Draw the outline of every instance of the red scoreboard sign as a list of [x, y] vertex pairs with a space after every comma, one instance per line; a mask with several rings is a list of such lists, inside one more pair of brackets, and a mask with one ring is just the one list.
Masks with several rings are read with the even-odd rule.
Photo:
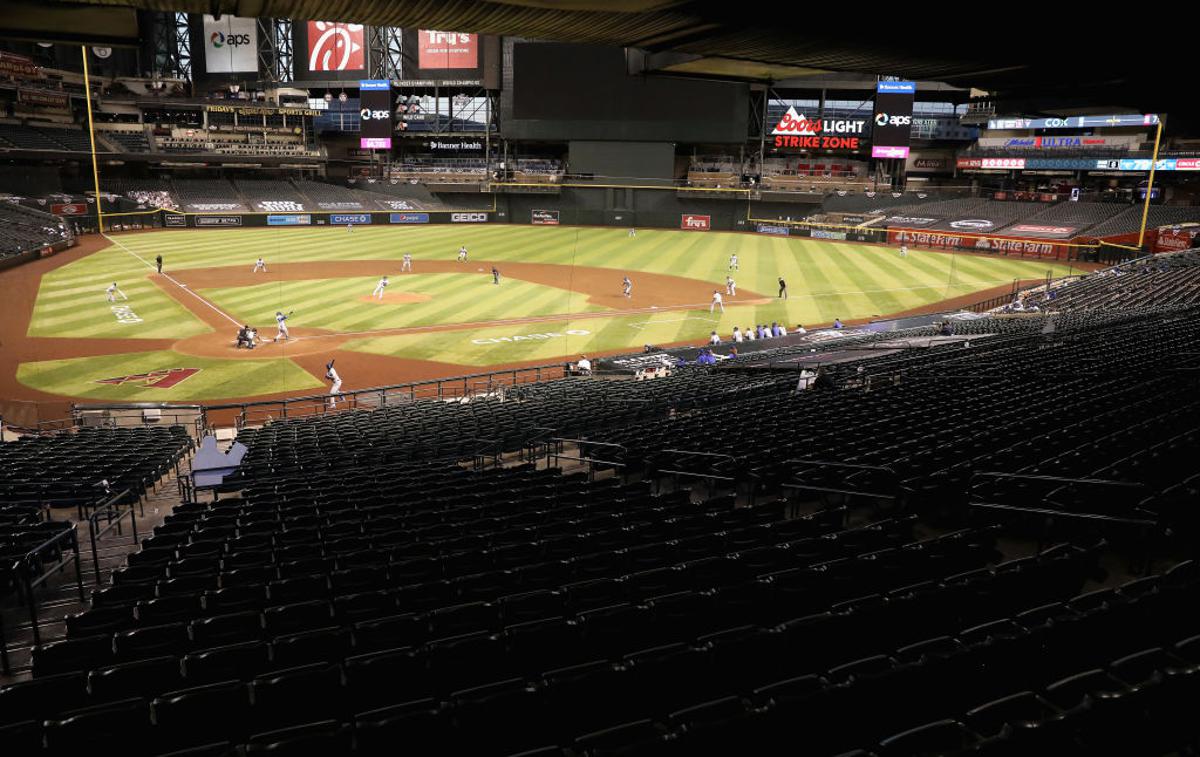
[[797, 112], [793, 105], [782, 117], [772, 131], [775, 148], [840, 150], [851, 151], [865, 148], [863, 137], [868, 122], [864, 119], [827, 118], [817, 119], [809, 119], [804, 115]]

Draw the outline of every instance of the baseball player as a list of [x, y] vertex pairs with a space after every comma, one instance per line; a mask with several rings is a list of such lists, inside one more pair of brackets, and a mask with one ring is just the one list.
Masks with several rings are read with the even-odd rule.
[[731, 254], [728, 268], [731, 270], [739, 270], [738, 254], [735, 252]]
[[500, 284], [500, 273], [497, 268], [493, 266], [491, 271], [493, 278], [493, 282], [496, 286]]
[[468, 259], [468, 251], [464, 244], [459, 250], [457, 258], [458, 262], [466, 262]]
[[256, 261], [255, 265], [251, 273], [256, 273], [260, 271], [267, 272], [267, 267], [264, 258], [258, 257]]
[[353, 224], [351, 223], [347, 223], [347, 229], [348, 233], [352, 233], [353, 229]]
[[277, 311], [275, 318], [277, 323], [277, 335], [272, 340], [274, 343], [280, 339], [287, 340], [291, 337], [290, 336], [285, 322], [290, 316], [293, 311], [289, 311], [289, 314], [285, 315], [280, 311]]
[[372, 297], [381, 300], [383, 299], [384, 292], [388, 284], [388, 278], [385, 274], [379, 281], [372, 293]]
[[726, 280], [726, 294], [729, 296], [736, 296], [736, 281], [732, 277], [727, 275]]
[[158, 254], [155, 259], [157, 269], [157, 273], [161, 275], [162, 273], [163, 262], [163, 258], [161, 254]]
[[635, 238], [636, 236], [636, 229], [632, 227], [631, 227], [628, 232], [628, 237], [631, 238]]
[[778, 297], [784, 299], [788, 299], [787, 287], [787, 283], [782, 277], [778, 277], [778, 282], [779, 288]]
[[719, 290], [714, 290], [712, 294], [712, 300], [710, 304], [710, 315], [715, 309], [719, 308], [722, 315], [725, 311], [722, 296]]
[[403, 253], [401, 271], [412, 271], [412, 257], [411, 253]]
[[901, 244], [899, 250], [899, 256], [902, 258], [906, 258], [908, 253], [907, 244]]
[[623, 279], [623, 293], [624, 297], [628, 299], [631, 298], [632, 287], [633, 285], [631, 279], [626, 275]]
[[341, 392], [342, 380], [334, 366], [335, 360], [331, 359], [327, 364], [325, 378], [331, 382], [329, 393], [330, 395], [329, 404], [330, 408], [335, 407]]
[[117, 294], [124, 300], [128, 300], [128, 298], [123, 291], [119, 289], [116, 282], [114, 282], [106, 288], [107, 302], [115, 302]]

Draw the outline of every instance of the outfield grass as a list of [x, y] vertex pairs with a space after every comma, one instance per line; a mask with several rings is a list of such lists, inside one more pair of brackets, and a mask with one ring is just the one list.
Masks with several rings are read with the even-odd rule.
[[[320, 391], [324, 385], [289, 359], [228, 360], [190, 356], [170, 351], [155, 351], [25, 363], [18, 366], [17, 379], [24, 384], [47, 392], [86, 399], [138, 402], [210, 401], [241, 398], [262, 393], [308, 390]], [[146, 373], [173, 368], [193, 368], [201, 370], [171, 388], [147, 387], [143, 383], [101, 384], [100, 380]]]
[[[586, 303], [584, 296], [562, 289], [509, 278], [504, 280], [501, 288], [494, 287], [489, 273], [394, 274], [382, 300], [365, 302], [361, 299], [370, 295], [378, 282], [378, 277], [359, 277], [281, 282], [244, 287], [199, 290], [201, 294], [240, 322], [273, 325], [275, 311], [295, 311], [288, 324], [299, 327], [317, 327], [343, 333], [392, 328], [494, 320], [509, 318], [600, 311], [603, 307]], [[406, 293], [429, 297], [426, 301], [402, 302]]]
[[[42, 279], [28, 331], [29, 336], [88, 338], [182, 338], [212, 331], [209, 327], [165, 293], [146, 276], [152, 271], [143, 262], [114, 246], [48, 273]], [[115, 280], [129, 301], [107, 302], [105, 288]], [[132, 314], [119, 320], [113, 305], [125, 308]]]

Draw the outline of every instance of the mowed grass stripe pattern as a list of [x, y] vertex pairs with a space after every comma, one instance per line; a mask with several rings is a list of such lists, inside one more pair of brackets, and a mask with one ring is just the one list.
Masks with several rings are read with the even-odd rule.
[[[22, 384], [50, 393], [90, 399], [120, 401], [210, 401], [242, 398], [259, 394], [294, 391], [319, 392], [324, 385], [289, 359], [259, 360], [227, 360], [183, 355], [170, 351], [155, 351], [25, 363], [19, 365], [17, 377]], [[177, 385], [166, 389], [148, 386], [143, 383], [101, 384], [99, 380], [140, 374], [173, 368], [195, 368], [201, 370]]]
[[[505, 277], [499, 287], [493, 284], [490, 274], [445, 273], [393, 275], [381, 301], [363, 301], [375, 288], [379, 278], [369, 277], [275, 282], [256, 286], [200, 290], [201, 294], [243, 322], [272, 326], [275, 311], [294, 312], [288, 322], [290, 326], [323, 328], [341, 333], [405, 327], [484, 321], [604, 310], [601, 306], [586, 304], [582, 295], [572, 295], [566, 290]], [[405, 293], [429, 296], [424, 302], [402, 302]]]
[[[114, 246], [43, 275], [28, 332], [29, 336], [88, 338], [182, 338], [211, 331], [206, 324], [165, 293], [147, 277], [154, 271], [127, 253]], [[114, 280], [128, 297], [128, 301], [107, 302], [105, 290]], [[114, 305], [128, 308], [140, 321], [121, 321], [113, 311]]]

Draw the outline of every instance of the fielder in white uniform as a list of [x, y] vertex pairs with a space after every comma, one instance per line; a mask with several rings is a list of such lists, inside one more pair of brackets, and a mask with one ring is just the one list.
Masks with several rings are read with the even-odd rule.
[[725, 312], [722, 295], [718, 290], [714, 290], [712, 296], [712, 300], [710, 304], [710, 313], [714, 312], [715, 309], [719, 308], [722, 314]]
[[411, 253], [404, 253], [402, 258], [402, 262], [401, 271], [412, 271], [412, 258]]
[[465, 245], [460, 247], [457, 258], [458, 262], [466, 262], [468, 258], [468, 253], [467, 249]]
[[906, 258], [908, 253], [907, 246], [906, 244], [901, 244], [899, 251], [899, 256], [902, 258]]
[[384, 292], [389, 283], [387, 276], [383, 276], [380, 280], [372, 293], [372, 296], [382, 301]]
[[729, 296], [736, 296], [736, 282], [732, 277], [728, 276], [726, 278], [726, 294]]
[[636, 237], [636, 229], [631, 227], [628, 232], [628, 238], [632, 238]]
[[267, 267], [264, 258], [260, 257], [256, 260], [255, 265], [251, 273], [256, 273], [260, 271], [267, 272]]
[[336, 406], [339, 397], [341, 393], [342, 380], [334, 365], [335, 360], [330, 360], [327, 364], [326, 380], [331, 380], [329, 406], [332, 408]]
[[631, 280], [627, 275], [623, 279], [623, 294], [626, 299], [631, 298], [631, 294], [633, 285]]
[[119, 289], [116, 282], [114, 282], [106, 288], [106, 296], [108, 302], [115, 302], [117, 294], [124, 300], [128, 301], [128, 298], [123, 291]]
[[289, 333], [285, 322], [291, 313], [284, 315], [281, 311], [277, 311], [275, 318], [277, 323], [277, 335], [272, 339], [273, 343], [282, 338], [285, 341], [289, 339]]
[[736, 252], [730, 255], [729, 268], [731, 270], [739, 270], [738, 254]]

